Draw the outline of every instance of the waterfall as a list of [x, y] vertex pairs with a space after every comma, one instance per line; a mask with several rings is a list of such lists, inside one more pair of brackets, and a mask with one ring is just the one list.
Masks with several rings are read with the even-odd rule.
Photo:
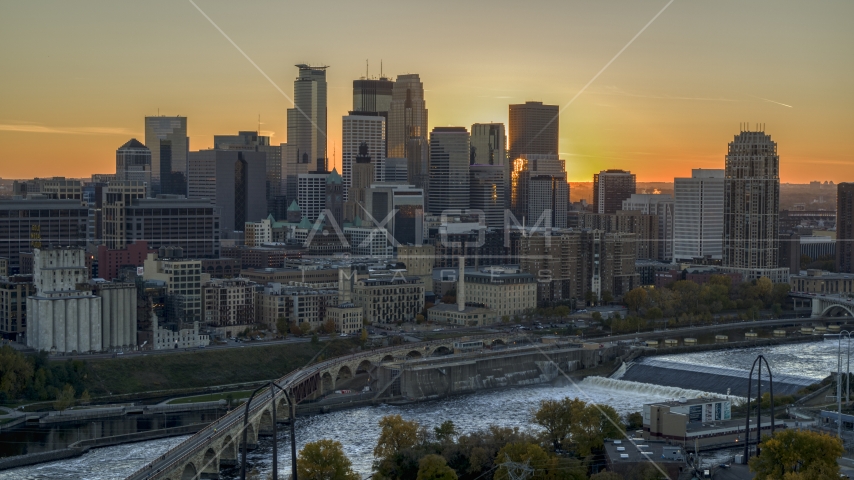
[[[591, 376], [584, 379], [579, 385], [582, 389], [584, 386], [599, 387], [615, 390], [655, 396], [664, 398], [677, 399], [681, 397], [692, 398], [706, 398], [721, 397], [721, 395], [714, 393], [688, 389], [622, 380], [613, 378], [597, 377]], [[730, 398], [736, 398], [731, 395]]]
[[620, 379], [626, 372], [630, 364], [623, 362], [621, 365], [609, 378], [614, 379]]

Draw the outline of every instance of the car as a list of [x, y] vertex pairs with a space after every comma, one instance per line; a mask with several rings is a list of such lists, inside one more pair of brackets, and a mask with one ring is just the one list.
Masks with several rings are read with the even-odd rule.
[[341, 333], [340, 335], [339, 333], [339, 337], [345, 337], [349, 336], [345, 333]]

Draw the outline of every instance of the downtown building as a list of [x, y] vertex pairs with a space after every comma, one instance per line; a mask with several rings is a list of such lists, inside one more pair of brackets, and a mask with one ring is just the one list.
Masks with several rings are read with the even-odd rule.
[[257, 285], [243, 278], [234, 278], [232, 279], [212, 279], [202, 285], [202, 294], [204, 301], [203, 315], [205, 324], [213, 328], [216, 333], [227, 338], [234, 336], [255, 324], [255, 301], [254, 297]]
[[840, 183], [837, 187], [836, 238], [836, 262], [837, 272], [844, 273], [854, 273], [854, 183]]
[[152, 195], [162, 194], [181, 195], [187, 195], [188, 160], [189, 148], [189, 138], [187, 134], [187, 117], [150, 116], [145, 118], [145, 146], [150, 150], [151, 158], [151, 189]]
[[285, 179], [285, 197], [292, 199], [296, 196], [298, 175], [307, 173], [314, 170], [322, 172], [326, 171], [327, 146], [327, 97], [326, 66], [314, 66], [300, 64], [296, 66], [300, 72], [294, 82], [294, 108], [287, 110], [287, 143], [283, 152], [285, 161], [282, 174]]
[[615, 169], [601, 171], [593, 176], [593, 206], [597, 213], [604, 214], [613, 214], [622, 209], [623, 201], [630, 199], [632, 195], [636, 193], [636, 175], [628, 171]]
[[505, 165], [475, 164], [469, 167], [470, 181], [470, 209], [483, 212], [483, 220], [486, 226], [499, 229], [504, 227], [505, 189]]
[[[369, 156], [374, 168], [372, 182], [380, 182], [385, 181], [386, 118], [375, 112], [358, 112], [354, 111], [343, 118], [342, 165], [342, 175], [345, 188], [345, 200], [349, 198], [349, 191], [353, 186], [353, 178], [355, 165], [360, 156]], [[368, 150], [362, 153], [363, 143]]]
[[145, 184], [146, 188], [146, 196], [151, 196], [152, 175], [151, 168], [151, 150], [134, 138], [133, 138], [120, 147], [116, 152], [116, 181], [126, 181], [139, 182]]
[[725, 171], [721, 169], [693, 169], [691, 178], [674, 178], [673, 231], [673, 258], [677, 261], [691, 261], [697, 259], [705, 259], [720, 260], [723, 255], [724, 195]]
[[32, 275], [0, 275], [0, 336], [5, 339], [16, 341], [21, 340], [27, 329], [27, 298], [35, 293]]
[[509, 158], [512, 162], [526, 154], [558, 155], [559, 122], [559, 107], [555, 105], [545, 105], [541, 102], [529, 101], [523, 104], [509, 104]]
[[405, 245], [409, 244], [416, 245], [423, 243], [424, 213], [425, 199], [423, 190], [410, 185], [382, 183], [373, 185], [367, 192], [362, 227], [371, 226], [387, 230], [398, 244]]
[[353, 289], [353, 303], [364, 309], [364, 318], [370, 323], [390, 324], [400, 321], [409, 322], [414, 321], [417, 315], [423, 310], [425, 303], [425, 290], [423, 281], [417, 277], [410, 277], [402, 275], [388, 275], [356, 279]]
[[429, 179], [428, 115], [424, 94], [424, 87], [418, 74], [398, 75], [392, 90], [392, 97], [389, 108], [387, 131], [388, 146], [386, 152], [387, 157], [407, 159], [408, 183], [418, 188], [427, 189]]
[[432, 131], [430, 137], [430, 152], [428, 198], [428, 211], [433, 214], [440, 215], [449, 210], [463, 211], [469, 209], [470, 203], [469, 189], [470, 139], [469, 134], [464, 127], [435, 127]]
[[[518, 224], [546, 226], [546, 222], [551, 222], [550, 227], [566, 226], [567, 214], [567, 206], [569, 199], [569, 188], [566, 182], [565, 161], [554, 154], [521, 154], [518, 158], [514, 159], [511, 174], [509, 207]], [[560, 210], [560, 215], [554, 210]]]
[[658, 251], [652, 253], [651, 257], [663, 262], [670, 262], [673, 258], [674, 228], [674, 199], [670, 195], [652, 194], [632, 194], [629, 199], [623, 201], [622, 210], [627, 211], [637, 211], [644, 215], [653, 215], [657, 217], [658, 228], [655, 236], [658, 243]]
[[724, 188], [724, 227], [722, 269], [740, 273], [745, 281], [766, 277], [775, 283], [788, 283], [789, 268], [779, 266], [779, 235], [778, 226], [780, 190], [779, 177], [779, 160], [776, 143], [762, 131], [742, 131], [729, 145], [726, 161]]
[[237, 135], [214, 135], [214, 150], [220, 150], [264, 152], [266, 164], [266, 173], [265, 196], [267, 200], [267, 213], [273, 214], [275, 218], [284, 218], [284, 207], [280, 207], [285, 203], [284, 190], [284, 183], [282, 175], [283, 169], [283, 157], [282, 152], [285, 144], [271, 145], [269, 136], [263, 136], [254, 131], [239, 131]]

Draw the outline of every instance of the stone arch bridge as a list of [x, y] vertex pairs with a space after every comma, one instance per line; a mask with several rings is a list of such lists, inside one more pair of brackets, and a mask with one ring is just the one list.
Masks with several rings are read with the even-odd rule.
[[789, 294], [793, 299], [797, 308], [800, 304], [804, 306], [809, 302], [811, 309], [811, 318], [836, 317], [854, 317], [854, 299], [845, 296], [832, 294], [819, 294], [799, 293], [793, 292]]
[[[242, 448], [243, 423], [245, 408], [245, 403], [219, 419], [129, 476], [128, 480], [151, 479], [187, 480], [219, 478], [220, 467], [229, 467], [238, 465]], [[335, 389], [337, 385], [361, 373], [370, 373], [383, 363], [397, 362], [405, 360], [447, 355], [454, 352], [454, 345], [461, 337], [441, 340], [407, 344], [358, 353], [331, 359], [293, 371], [274, 381], [289, 392], [295, 403], [317, 399]], [[285, 396], [277, 389], [274, 396], [269, 389], [265, 389], [258, 393], [252, 403], [246, 428], [247, 438], [246, 443], [247, 449], [256, 448], [259, 437], [273, 434], [273, 422], [287, 422], [289, 405]], [[509, 334], [491, 334], [465, 337], [465, 341], [482, 341], [484, 346], [506, 345], [520, 341], [522, 337]], [[379, 399], [386, 386], [374, 384], [372, 389], [378, 393], [375, 399]], [[275, 418], [272, 410], [275, 401]]]

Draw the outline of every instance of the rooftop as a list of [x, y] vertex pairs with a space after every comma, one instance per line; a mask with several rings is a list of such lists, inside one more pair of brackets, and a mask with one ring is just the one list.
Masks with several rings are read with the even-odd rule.
[[662, 463], [672, 462], [685, 463], [685, 452], [681, 447], [670, 445], [663, 441], [646, 440], [639, 438], [630, 440], [625, 439], [621, 440], [606, 440], [604, 446], [608, 458], [611, 463], [623, 462], [624, 463], [632, 463], [650, 460]]

